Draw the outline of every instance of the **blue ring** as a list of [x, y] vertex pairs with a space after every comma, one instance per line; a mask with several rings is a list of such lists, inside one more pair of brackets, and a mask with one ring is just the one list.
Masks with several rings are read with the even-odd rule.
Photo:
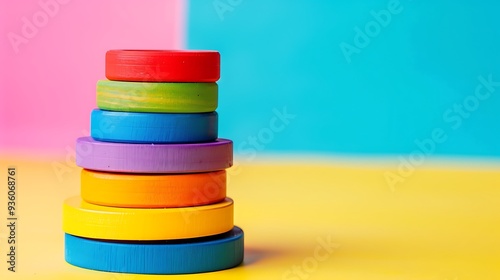
[[216, 112], [204, 113], [188, 113], [184, 114], [166, 113], [142, 113], [110, 111], [95, 109], [91, 113], [91, 135], [95, 140], [108, 142], [131, 143], [189, 143], [210, 142], [215, 140], [218, 135], [218, 115]]
[[244, 249], [244, 235], [242, 230], [236, 226], [230, 231], [222, 234], [206, 237], [180, 240], [160, 241], [119, 241], [88, 239], [65, 234], [65, 258], [68, 263], [79, 267], [101, 271], [127, 273], [146, 274], [182, 274], [208, 272], [226, 269], [237, 266], [243, 261]]

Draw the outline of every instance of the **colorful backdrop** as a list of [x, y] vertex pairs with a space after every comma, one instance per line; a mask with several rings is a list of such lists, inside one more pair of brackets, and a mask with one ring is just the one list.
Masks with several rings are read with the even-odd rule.
[[436, 155], [499, 156], [500, 56], [496, 53], [500, 46], [500, 20], [496, 14], [500, 4], [493, 1], [471, 2], [438, 1], [383, 0], [369, 1], [246, 1], [242, 0], [180, 1], [112, 1], [29, 0], [25, 1], [1, 1], [0, 80], [0, 150], [5, 151], [28, 151], [66, 153], [77, 137], [88, 133], [89, 112], [95, 105], [95, 82], [104, 76], [104, 52], [112, 48], [169, 48], [216, 49], [222, 53], [222, 77], [220, 81], [220, 135], [235, 140], [235, 151], [249, 160], [260, 152], [282, 152], [328, 154], [409, 154], [416, 151]]

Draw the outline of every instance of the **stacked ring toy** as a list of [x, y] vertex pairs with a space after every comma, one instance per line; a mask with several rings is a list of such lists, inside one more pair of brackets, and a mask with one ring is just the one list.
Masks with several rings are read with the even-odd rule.
[[244, 235], [242, 229], [233, 224], [233, 200], [226, 196], [226, 169], [233, 165], [233, 142], [218, 136], [218, 89], [217, 82], [220, 76], [220, 54], [214, 51], [135, 50], [111, 50], [106, 53], [105, 80], [98, 80], [96, 90], [97, 108], [90, 113], [90, 136], [76, 139], [76, 164], [81, 167], [80, 195], [66, 199], [63, 204], [63, 229], [65, 233], [65, 258], [68, 263], [82, 268], [111, 272], [143, 274], [187, 274], [223, 270], [240, 265], [244, 257]]

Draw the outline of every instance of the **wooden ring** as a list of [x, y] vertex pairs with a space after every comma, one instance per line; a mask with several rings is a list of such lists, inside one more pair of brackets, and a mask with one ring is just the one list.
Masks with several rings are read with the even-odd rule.
[[94, 171], [83, 169], [81, 172], [81, 195], [82, 199], [90, 203], [106, 206], [140, 208], [153, 208], [182, 207], [206, 205], [223, 201], [226, 196], [226, 170], [212, 172], [185, 174], [135, 174], [113, 173]]

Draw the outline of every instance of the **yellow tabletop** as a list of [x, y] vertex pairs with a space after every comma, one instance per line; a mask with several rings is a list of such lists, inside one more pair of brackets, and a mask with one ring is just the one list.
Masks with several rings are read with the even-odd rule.
[[[79, 194], [80, 169], [67, 159], [2, 156], [0, 160], [0, 181], [2, 185], [0, 199], [0, 217], [4, 220], [0, 229], [0, 250], [1, 256], [0, 279], [159, 279], [343, 279], [427, 279], [431, 280], [500, 279], [500, 168], [498, 164], [462, 161], [460, 165], [454, 161], [426, 164], [405, 175], [402, 181], [391, 187], [386, 180], [387, 172], [397, 175], [397, 167], [372, 160], [361, 163], [357, 160], [325, 159], [295, 157], [279, 158], [239, 165], [229, 172], [228, 196], [235, 200], [235, 223], [245, 231], [245, 260], [243, 265], [229, 270], [204, 274], [164, 276], [118, 274], [93, 271], [71, 266], [64, 261], [62, 222], [62, 203], [65, 198]], [[13, 273], [7, 270], [7, 166], [16, 166], [18, 183], [17, 236], [17, 272]]]

